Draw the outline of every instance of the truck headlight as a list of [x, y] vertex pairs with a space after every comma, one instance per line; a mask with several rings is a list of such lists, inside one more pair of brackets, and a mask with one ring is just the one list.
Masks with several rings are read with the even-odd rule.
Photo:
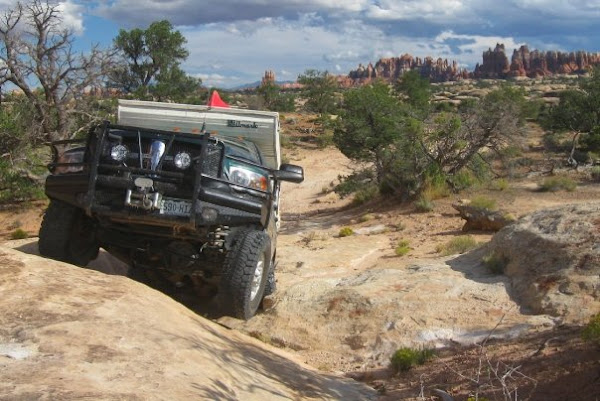
[[181, 170], [184, 170], [190, 167], [191, 163], [191, 156], [189, 153], [185, 152], [180, 152], [175, 155], [173, 161], [175, 167]]
[[128, 156], [129, 150], [126, 145], [120, 144], [116, 144], [118, 145], [113, 146], [110, 151], [110, 157], [115, 161], [121, 162], [125, 160]]
[[268, 177], [242, 165], [231, 163], [229, 167], [229, 180], [233, 183], [242, 186], [262, 191], [268, 191]]

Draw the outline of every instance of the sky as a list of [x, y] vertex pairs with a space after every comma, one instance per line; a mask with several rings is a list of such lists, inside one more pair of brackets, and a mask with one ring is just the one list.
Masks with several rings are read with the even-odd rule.
[[[65, 23], [75, 30], [77, 48], [84, 51], [94, 43], [109, 47], [120, 29], [145, 28], [154, 21], [168, 19], [186, 38], [190, 57], [181, 65], [188, 74], [202, 78], [205, 85], [230, 88], [260, 80], [266, 70], [273, 70], [278, 81], [293, 81], [307, 69], [325, 70], [337, 74], [346, 74], [360, 64], [374, 63], [382, 57], [400, 56], [406, 53], [421, 57], [430, 56], [454, 60], [471, 71], [482, 58], [482, 52], [504, 42], [509, 57], [514, 49], [525, 43], [531, 49], [570, 51], [581, 50], [600, 52], [600, 0], [280, 0], [65, 0], [60, 3]], [[11, 7], [16, 0], [0, 0], [0, 9]]]

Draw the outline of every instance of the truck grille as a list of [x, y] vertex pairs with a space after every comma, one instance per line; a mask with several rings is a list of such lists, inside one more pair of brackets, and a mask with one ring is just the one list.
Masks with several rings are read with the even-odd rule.
[[[167, 132], [148, 131], [111, 127], [102, 134], [105, 135], [97, 170], [96, 189], [96, 200], [98, 206], [103, 205], [112, 209], [123, 207], [126, 190], [135, 190], [133, 183], [136, 177], [149, 177], [154, 184], [152, 188], [165, 196], [183, 199], [189, 199], [193, 197], [198, 167], [204, 176], [219, 179], [222, 173], [223, 144], [210, 140], [199, 135], [167, 133]], [[181, 153], [189, 155], [190, 166], [182, 170], [175, 165], [175, 156]], [[206, 152], [203, 152], [203, 144], [206, 144]]]
[[[202, 158], [201, 136], [196, 137], [162, 134], [151, 132], [140, 132], [120, 130], [112, 130], [109, 134], [102, 153], [101, 164], [115, 165], [127, 168], [155, 171], [159, 177], [161, 172], [183, 173], [184, 176], [194, 174], [195, 166]], [[222, 153], [222, 145], [209, 142], [206, 154], [202, 163], [202, 173], [215, 178], [219, 177]], [[187, 153], [192, 161], [192, 165], [183, 171], [175, 166], [174, 159], [178, 153]], [[156, 162], [157, 166], [152, 167], [152, 146], [153, 142], [162, 142], [165, 151]], [[114, 160], [111, 156], [111, 150], [117, 145], [122, 145], [126, 147], [127, 153], [123, 160]]]

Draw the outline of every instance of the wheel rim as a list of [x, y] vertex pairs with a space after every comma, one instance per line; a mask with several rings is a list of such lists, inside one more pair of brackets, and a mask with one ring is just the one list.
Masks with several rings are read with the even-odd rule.
[[264, 269], [264, 255], [257, 263], [252, 281], [251, 287], [250, 300], [253, 301], [256, 297], [259, 291], [261, 286]]

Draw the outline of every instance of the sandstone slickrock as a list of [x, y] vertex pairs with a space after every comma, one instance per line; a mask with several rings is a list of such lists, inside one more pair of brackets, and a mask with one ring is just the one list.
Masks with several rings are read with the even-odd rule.
[[112, 276], [0, 247], [0, 385], [0, 400], [66, 400], [73, 399], [118, 400], [364, 400], [374, 399], [374, 391], [361, 384], [331, 375], [322, 375], [299, 363], [291, 360], [289, 355], [202, 318], [166, 296], [121, 276]]
[[600, 312], [600, 202], [571, 205], [536, 212], [503, 229], [495, 235], [488, 247], [490, 254], [496, 259], [505, 261], [504, 273], [512, 280], [512, 294], [522, 306], [534, 313], [546, 313], [560, 318], [566, 322], [585, 322], [592, 316]]

